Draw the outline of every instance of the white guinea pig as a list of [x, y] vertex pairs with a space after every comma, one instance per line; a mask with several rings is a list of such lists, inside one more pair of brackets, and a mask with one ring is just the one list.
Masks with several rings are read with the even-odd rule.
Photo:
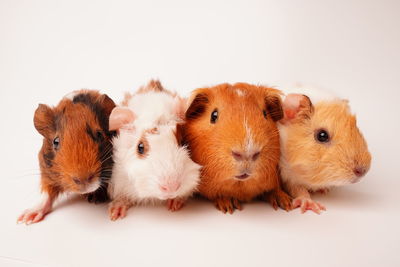
[[153, 202], [166, 200], [168, 209], [174, 212], [182, 207], [185, 201], [196, 189], [200, 174], [200, 166], [191, 160], [188, 150], [185, 146], [181, 146], [179, 128], [182, 123], [186, 107], [186, 101], [175, 94], [164, 89], [158, 81], [152, 81], [146, 86], [141, 88], [133, 95], [127, 94], [121, 106], [115, 108], [110, 115], [110, 129], [120, 132], [113, 140], [114, 154], [113, 153], [114, 164], [109, 193], [112, 200], [109, 209], [110, 220], [115, 220], [126, 216], [127, 209], [133, 205], [145, 202]]
[[299, 86], [285, 90], [287, 94], [283, 102], [284, 117], [279, 123], [281, 153], [280, 164], [281, 177], [285, 187], [293, 198], [293, 208], [300, 207], [302, 211], [311, 210], [318, 214], [325, 209], [323, 205], [311, 199], [310, 192], [320, 191], [325, 193], [329, 188], [358, 182], [370, 170], [371, 156], [368, 150], [367, 144], [357, 125], [355, 116], [351, 113], [348, 101], [337, 97], [328, 92], [311, 87]]

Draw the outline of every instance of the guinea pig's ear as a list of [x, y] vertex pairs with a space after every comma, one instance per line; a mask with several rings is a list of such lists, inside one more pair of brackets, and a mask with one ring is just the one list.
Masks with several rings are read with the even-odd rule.
[[41, 135], [45, 137], [49, 137], [56, 131], [54, 110], [48, 106], [44, 104], [39, 104], [39, 105], [35, 112], [34, 117], [34, 125], [36, 129]]
[[276, 121], [281, 120], [283, 117], [283, 113], [281, 99], [279, 95], [280, 94], [268, 94], [266, 98], [265, 96], [265, 101], [267, 116], [270, 115], [273, 120]]
[[205, 89], [199, 89], [201, 90], [197, 90], [192, 94], [195, 96], [193, 96], [189, 106], [187, 110], [186, 109], [185, 118], [188, 120], [193, 120], [199, 117], [204, 113], [209, 102], [209, 97], [210, 93], [209, 90]]
[[108, 95], [104, 94], [100, 96], [99, 102], [103, 108], [103, 109], [107, 116], [109, 116], [110, 115], [112, 111], [116, 106], [114, 102]]
[[127, 125], [132, 123], [135, 119], [136, 117], [132, 110], [126, 107], [115, 107], [112, 111], [109, 118], [109, 130], [112, 131], [120, 130], [123, 127]]
[[285, 99], [283, 103], [284, 117], [283, 123], [289, 122], [289, 121], [293, 122], [297, 120], [298, 119], [309, 119], [313, 111], [313, 107], [311, 101], [308, 96], [300, 94], [288, 94]]

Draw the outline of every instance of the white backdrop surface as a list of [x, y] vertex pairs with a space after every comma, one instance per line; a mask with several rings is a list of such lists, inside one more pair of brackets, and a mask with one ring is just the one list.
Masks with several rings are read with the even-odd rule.
[[[400, 229], [399, 128], [400, 30], [400, 1], [290, 1], [286, 0], [234, 1], [40, 1], [0, 0], [0, 136], [2, 141], [0, 189], [1, 216], [0, 225], [0, 266], [400, 266]], [[211, 203], [203, 200], [192, 200], [178, 213], [170, 213], [162, 206], [133, 208], [123, 221], [111, 222], [108, 218], [106, 205], [93, 205], [74, 197], [60, 201], [53, 212], [41, 223], [29, 226], [16, 225], [17, 214], [40, 201], [37, 153], [41, 145], [41, 137], [32, 126], [33, 113], [39, 102], [54, 105], [69, 91], [84, 88], [100, 89], [119, 103], [125, 91], [135, 89], [151, 78], [159, 78], [166, 87], [187, 96], [195, 88], [225, 82], [249, 82], [276, 86], [293, 82], [306, 82], [326, 87], [347, 98], [358, 117], [358, 123], [368, 142], [373, 158], [372, 168], [366, 177], [358, 184], [333, 190], [329, 195], [315, 197], [329, 209], [320, 216], [310, 213], [275, 211], [267, 204], [260, 202], [246, 204], [243, 211], [226, 216], [215, 209]]]

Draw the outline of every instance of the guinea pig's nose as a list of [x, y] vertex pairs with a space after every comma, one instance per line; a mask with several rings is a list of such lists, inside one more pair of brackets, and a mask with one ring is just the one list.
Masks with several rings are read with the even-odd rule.
[[160, 185], [159, 186], [160, 190], [163, 192], [167, 193], [171, 193], [175, 192], [180, 188], [181, 184], [178, 182], [171, 182], [166, 184]]
[[365, 175], [367, 171], [367, 168], [363, 167], [359, 167], [361, 166], [357, 167], [353, 170], [354, 174], [358, 177], [361, 177]]
[[74, 177], [72, 178], [75, 184], [80, 185], [82, 184], [82, 182], [80, 178], [78, 177]]
[[248, 153], [236, 151], [232, 151], [232, 155], [233, 157], [236, 161], [240, 161], [249, 160], [256, 161], [260, 155], [260, 151], [257, 151], [252, 153]]

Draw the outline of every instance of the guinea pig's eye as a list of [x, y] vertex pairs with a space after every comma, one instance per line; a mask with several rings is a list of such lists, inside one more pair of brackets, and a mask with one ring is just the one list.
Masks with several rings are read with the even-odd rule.
[[214, 124], [214, 122], [215, 124], [218, 118], [218, 111], [216, 108], [211, 114], [210, 122]]
[[318, 142], [322, 143], [326, 143], [330, 141], [330, 137], [327, 131], [323, 129], [321, 129], [316, 131], [315, 138]]
[[145, 147], [143, 142], [140, 142], [137, 147], [137, 150], [139, 154], [143, 155], [145, 151]]
[[58, 150], [60, 143], [59, 137], [57, 137], [53, 139], [53, 148], [56, 150]]
[[104, 137], [102, 131], [97, 131], [96, 134], [96, 139], [101, 142], [101, 140], [102, 142]]
[[263, 110], [263, 114], [264, 118], [267, 118], [267, 114], [266, 110]]

